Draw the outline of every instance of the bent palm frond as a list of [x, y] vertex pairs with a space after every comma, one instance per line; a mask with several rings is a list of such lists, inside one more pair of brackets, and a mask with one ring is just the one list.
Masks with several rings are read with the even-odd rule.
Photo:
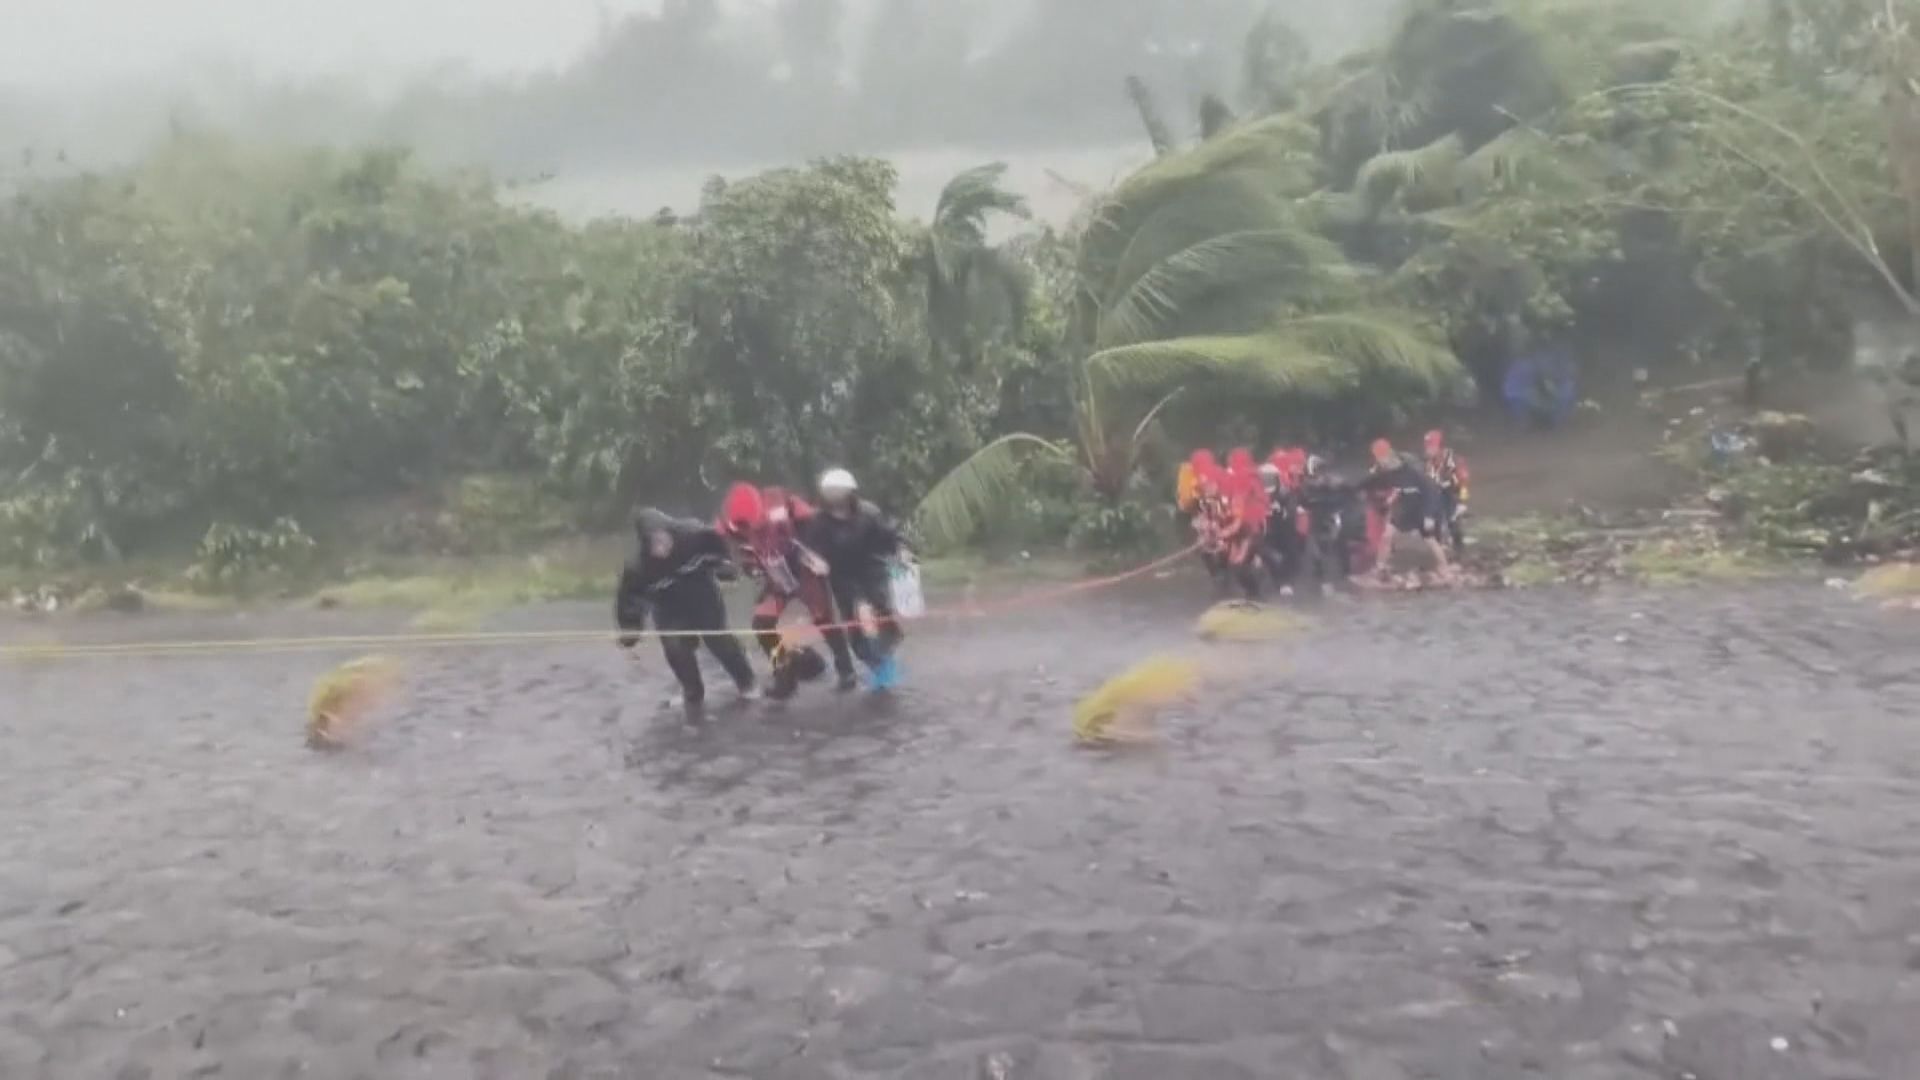
[[1093, 355], [1089, 366], [1110, 388], [1130, 392], [1156, 392], [1179, 386], [1213, 382], [1287, 401], [1325, 401], [1388, 385], [1401, 395], [1439, 396], [1459, 386], [1466, 373], [1452, 353], [1402, 315], [1391, 310], [1294, 317], [1256, 334], [1188, 337], [1117, 347]]
[[1301, 316], [1283, 322], [1275, 332], [1305, 350], [1337, 356], [1358, 368], [1364, 381], [1386, 383], [1428, 396], [1441, 396], [1458, 388], [1469, 376], [1451, 350], [1401, 312], [1385, 309]]
[[1453, 203], [1458, 197], [1458, 169], [1465, 156], [1463, 142], [1457, 134], [1448, 134], [1422, 147], [1386, 152], [1375, 156], [1362, 166], [1356, 181], [1356, 191], [1361, 196], [1367, 213], [1375, 215], [1396, 201], [1411, 210], [1439, 207]]
[[1457, 166], [1459, 182], [1467, 196], [1478, 197], [1493, 191], [1521, 188], [1540, 189], [1571, 194], [1599, 187], [1591, 163], [1572, 157], [1545, 135], [1532, 128], [1515, 126], [1461, 159]]
[[950, 236], [976, 243], [984, 242], [984, 221], [990, 214], [999, 213], [1025, 220], [1031, 216], [1026, 198], [1001, 186], [1008, 167], [1004, 162], [993, 162], [968, 169], [956, 174], [943, 188], [936, 204], [933, 226]]
[[1161, 334], [1183, 310], [1201, 298], [1218, 291], [1260, 283], [1276, 297], [1306, 286], [1312, 279], [1333, 277], [1349, 269], [1337, 244], [1303, 227], [1294, 226], [1234, 232], [1206, 239], [1154, 264], [1102, 311], [1095, 340], [1100, 348], [1145, 340]]
[[1250, 334], [1186, 337], [1121, 346], [1095, 354], [1090, 361], [1103, 383], [1119, 392], [1158, 393], [1170, 388], [1208, 383], [1227, 384], [1265, 397], [1320, 400], [1338, 397], [1358, 387], [1352, 366], [1335, 357], [1303, 350], [1281, 335]]
[[925, 539], [936, 545], [957, 545], [970, 539], [988, 518], [993, 508], [1003, 503], [1017, 481], [1021, 464], [1032, 454], [1071, 460], [1073, 452], [1071, 447], [1027, 433], [1013, 433], [986, 444], [944, 476], [927, 492], [914, 512], [914, 520]]

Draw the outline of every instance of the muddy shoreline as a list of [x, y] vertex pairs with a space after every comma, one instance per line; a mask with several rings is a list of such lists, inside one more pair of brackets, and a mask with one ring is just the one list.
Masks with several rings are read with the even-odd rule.
[[[1136, 658], [1187, 647], [1201, 600], [1183, 579], [1062, 602], [993, 624], [926, 625], [910, 642], [907, 688], [889, 699], [810, 692], [788, 707], [725, 711], [694, 727], [656, 707], [668, 679], [655, 653], [632, 665], [610, 647], [536, 644], [404, 655], [407, 689], [353, 752], [322, 756], [302, 749], [300, 708], [310, 682], [342, 653], [66, 660], [0, 668], [0, 1076], [678, 1077], [1565, 1078], [1901, 1078], [1920, 1057], [1920, 800], [1920, 624], [1809, 586], [1389, 595], [1326, 604], [1299, 640], [1230, 648], [1234, 673], [1161, 722], [1157, 747], [1117, 756], [1073, 750], [1068, 729], [1073, 700]], [[391, 614], [304, 612], [75, 620], [60, 633], [89, 639], [384, 632], [401, 628]], [[603, 605], [555, 605], [500, 616], [497, 628], [556, 629], [603, 626]], [[0, 640], [16, 644], [35, 624], [5, 620]]]

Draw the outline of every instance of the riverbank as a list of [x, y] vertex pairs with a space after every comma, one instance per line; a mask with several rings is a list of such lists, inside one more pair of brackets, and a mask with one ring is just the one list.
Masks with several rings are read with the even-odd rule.
[[[425, 556], [337, 561], [337, 568], [252, 578], [242, 587], [194, 588], [188, 563], [152, 561], [58, 572], [13, 572], [0, 576], [1, 613], [29, 617], [65, 617], [106, 613], [129, 615], [303, 608], [411, 613], [413, 628], [428, 631], [467, 629], [498, 611], [556, 601], [609, 601], [629, 542], [625, 536], [609, 535], [550, 542], [523, 554], [479, 556]], [[1089, 560], [1058, 552], [1012, 552], [999, 556], [974, 551], [924, 559], [921, 574], [927, 586], [958, 594], [1073, 579], [1089, 572]]]

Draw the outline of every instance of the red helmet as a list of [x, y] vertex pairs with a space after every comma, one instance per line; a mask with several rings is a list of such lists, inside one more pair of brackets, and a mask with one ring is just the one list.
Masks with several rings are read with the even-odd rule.
[[752, 528], [762, 523], [765, 516], [765, 504], [761, 492], [752, 484], [742, 482], [732, 485], [725, 498], [722, 511], [722, 524], [735, 530], [742, 530]]
[[1234, 474], [1249, 475], [1255, 471], [1255, 464], [1251, 451], [1244, 447], [1240, 447], [1232, 450], [1229, 455], [1228, 462], [1228, 470]]
[[1189, 462], [1196, 474], [1200, 474], [1218, 469], [1218, 463], [1212, 451], [1207, 449], [1197, 449], [1191, 454]]
[[1445, 439], [1443, 431], [1439, 429], [1433, 429], [1425, 433], [1424, 440], [1425, 451], [1429, 454], [1435, 454], [1444, 447]]

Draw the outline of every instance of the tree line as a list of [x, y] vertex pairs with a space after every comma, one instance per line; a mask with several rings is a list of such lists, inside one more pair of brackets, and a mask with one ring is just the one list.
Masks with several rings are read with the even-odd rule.
[[929, 222], [901, 217], [886, 161], [846, 156], [709, 185], [693, 214], [572, 224], [509, 200], [487, 179], [432, 170], [400, 149], [293, 149], [181, 133], [126, 170], [27, 184], [0, 211], [0, 558], [20, 563], [119, 553], [219, 528], [257, 529], [329, 501], [411, 492], [479, 471], [532, 476], [585, 524], [616, 522], [637, 497], [698, 509], [736, 475], [799, 483], [830, 463], [855, 466], [870, 489], [951, 543], [978, 536], [995, 516], [1057, 494], [1090, 544], [1137, 539], [1162, 496], [1155, 461], [1186, 442], [1295, 435], [1341, 439], [1497, 382], [1506, 361], [1538, 341], [1627, 339], [1649, 368], [1713, 357], [1819, 364], [1845, 357], [1852, 298], [1867, 289], [1913, 311], [1917, 154], [1909, 0], [1768, 0], [1718, 22], [1613, 0], [1416, 0], [1375, 48], [1316, 64], [1283, 22], [1262, 19], [1242, 43], [1244, 97], [1204, 97], [1191, 123], [1163, 110], [1144, 81], [1123, 84], [1157, 158], [1089, 202], [1070, 228], [1027, 227], [1005, 245], [988, 242], [991, 221], [1025, 216], [990, 164], [954, 177]]

